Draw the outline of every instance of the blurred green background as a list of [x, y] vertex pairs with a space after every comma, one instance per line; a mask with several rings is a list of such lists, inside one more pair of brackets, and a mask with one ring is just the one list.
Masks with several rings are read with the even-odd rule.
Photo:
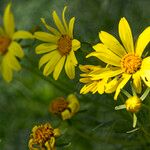
[[[113, 95], [108, 95], [88, 94], [84, 96], [79, 94], [79, 92], [82, 86], [79, 82], [79, 68], [76, 69], [76, 79], [72, 81], [68, 80], [63, 71], [60, 78], [57, 82], [53, 80], [51, 75], [47, 78], [43, 77], [42, 72], [38, 70], [38, 64], [39, 56], [35, 56], [34, 49], [38, 42], [34, 41], [27, 41], [21, 44], [30, 44], [31, 46], [24, 49], [26, 55], [22, 62], [21, 61], [23, 68], [21, 72], [15, 74], [14, 80], [9, 84], [5, 83], [1, 78], [0, 85], [0, 150], [26, 150], [28, 149], [27, 145], [32, 127], [37, 124], [48, 122], [52, 122], [53, 126], [57, 126], [60, 120], [49, 114], [48, 107], [51, 100], [59, 96], [66, 96], [70, 93], [76, 93], [80, 101], [81, 107], [81, 111], [68, 122], [62, 122], [61, 125], [62, 135], [57, 142], [58, 150], [150, 150], [150, 107], [149, 97], [144, 102], [147, 107], [142, 109], [138, 116], [140, 124], [140, 130], [139, 130], [130, 134], [125, 133], [132, 129], [132, 116], [124, 110], [122, 111], [114, 111], [115, 102], [113, 100]], [[12, 0], [12, 9], [15, 15], [16, 27], [18, 29], [22, 29], [31, 30], [38, 26], [42, 29], [44, 29], [40, 21], [40, 17], [46, 17], [49, 23], [53, 24], [51, 13], [56, 9], [60, 16], [64, 5], [68, 5], [67, 18], [75, 15], [76, 19], [74, 37], [78, 39], [82, 42], [82, 48], [76, 52], [80, 64], [94, 64], [101, 63], [94, 59], [85, 59], [85, 57], [92, 49], [86, 42], [91, 43], [92, 46], [99, 41], [98, 36], [99, 31], [104, 30], [118, 37], [118, 23], [121, 17], [125, 16], [130, 23], [135, 39], [146, 27], [150, 25], [150, 0]], [[2, 22], [2, 15], [5, 7], [10, 0], [0, 0], [0, 25]]]

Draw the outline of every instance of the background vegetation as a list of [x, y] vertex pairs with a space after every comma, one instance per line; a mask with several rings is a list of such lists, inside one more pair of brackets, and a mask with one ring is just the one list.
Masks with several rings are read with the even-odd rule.
[[[35, 54], [34, 49], [38, 42], [33, 41], [29, 41], [21, 44], [24, 45], [29, 44], [30, 46], [24, 49], [26, 56], [21, 63], [22, 63], [23, 68], [21, 72], [15, 75], [13, 82], [9, 84], [5, 83], [1, 78], [0, 85], [0, 150], [26, 150], [30, 132], [33, 126], [40, 123], [51, 122], [55, 126], [59, 125], [60, 120], [51, 115], [48, 111], [48, 107], [51, 100], [59, 96], [66, 96], [70, 93], [76, 93], [79, 99], [81, 106], [81, 111], [68, 122], [61, 122], [61, 128], [63, 135], [57, 140], [58, 150], [142, 150], [150, 150], [150, 100], [148, 96], [145, 102], [145, 106], [138, 115], [139, 120], [138, 124], [140, 128], [138, 131], [128, 134], [126, 132], [132, 129], [132, 116], [124, 110], [118, 111], [114, 110], [115, 103], [113, 100], [113, 95], [86, 94], [85, 96], [78, 94], [82, 86], [79, 82], [79, 68], [76, 69], [76, 79], [72, 81], [67, 78], [64, 72], [58, 81], [54, 81], [50, 75], [47, 79], [42, 75], [42, 71], [38, 71], [38, 56]], [[51, 14], [53, 10], [57, 10], [60, 15], [64, 6], [67, 5], [69, 10], [68, 9], [67, 18], [74, 15], [76, 18], [75, 31], [75, 38], [79, 39], [82, 43], [82, 48], [76, 52], [80, 64], [102, 64], [97, 59], [93, 60], [93, 58], [87, 59], [84, 57], [92, 50], [91, 46], [98, 42], [98, 33], [101, 29], [118, 36], [118, 23], [121, 17], [125, 16], [131, 25], [135, 39], [150, 23], [150, 0], [12, 0], [12, 9], [15, 15], [16, 27], [19, 29], [33, 30], [37, 25], [40, 29], [44, 29], [39, 18], [44, 17], [48, 19], [49, 23], [53, 24]], [[9, 0], [0, 0], [0, 22], [1, 24], [3, 11]], [[120, 97], [120, 103], [122, 102]]]

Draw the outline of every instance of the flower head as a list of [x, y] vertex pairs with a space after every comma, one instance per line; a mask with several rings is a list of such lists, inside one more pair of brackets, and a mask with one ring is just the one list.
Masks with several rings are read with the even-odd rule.
[[20, 45], [16, 40], [21, 39], [27, 39], [27, 38], [31, 39], [33, 38], [32, 34], [26, 31], [20, 30], [15, 32], [15, 26], [14, 17], [11, 11], [11, 3], [9, 3], [5, 9], [3, 19], [3, 27], [0, 27], [0, 70], [2, 75], [5, 80], [5, 81], [9, 82], [12, 80], [13, 76], [13, 71], [19, 71], [21, 68], [21, 66], [17, 58], [21, 59], [24, 55], [24, 53]]
[[102, 73], [97, 73], [93, 74], [94, 79], [101, 79], [107, 76], [109, 78], [113, 79], [117, 77], [118, 82], [118, 86], [114, 86], [114, 91], [116, 91], [114, 98], [116, 100], [120, 91], [131, 78], [133, 79], [133, 85], [137, 93], [140, 93], [142, 89], [141, 82], [141, 78], [147, 86], [150, 87], [150, 57], [142, 58], [142, 54], [145, 48], [149, 42], [150, 40], [150, 27], [147, 27], [140, 35], [137, 40], [135, 46], [134, 44], [131, 30], [129, 25], [126, 19], [122, 17], [119, 23], [119, 35], [123, 45], [120, 44], [120, 43], [115, 37], [108, 33], [103, 31], [99, 33], [99, 37], [102, 43], [99, 43], [92, 47], [96, 50], [86, 57], [95, 56], [104, 62], [108, 64], [108, 68], [111, 68]]
[[38, 125], [40, 126], [35, 126], [32, 130], [32, 132], [30, 136], [29, 145], [29, 149], [32, 150], [36, 149], [36, 148], [40, 149], [39, 148], [42, 150], [47, 150], [47, 149], [51, 150], [55, 150], [55, 137], [61, 136], [60, 135], [60, 130], [58, 128], [54, 129], [52, 127], [49, 123], [45, 123], [47, 124]]
[[35, 32], [35, 37], [39, 40], [45, 42], [37, 46], [35, 51], [36, 51], [37, 54], [44, 54], [41, 58], [39, 62], [39, 68], [41, 68], [45, 63], [45, 66], [43, 72], [44, 75], [47, 76], [53, 72], [53, 76], [55, 80], [57, 80], [64, 66], [65, 66], [65, 71], [67, 75], [70, 79], [73, 79], [75, 76], [75, 67], [78, 63], [78, 62], [74, 53], [74, 52], [80, 48], [80, 42], [77, 40], [73, 38], [73, 31], [75, 19], [74, 17], [70, 19], [69, 24], [67, 23], [65, 18], [65, 14], [67, 7], [64, 7], [64, 9], [62, 13], [62, 22], [55, 11], [52, 12], [53, 19], [57, 27], [57, 29], [54, 28], [47, 24], [44, 18], [41, 18], [42, 23], [43, 23], [50, 33], [43, 32], [39, 31], [40, 32]]
[[126, 101], [125, 104], [127, 112], [128, 111], [134, 113], [138, 112], [140, 110], [142, 102], [143, 101], [139, 100], [141, 99], [136, 96], [131, 96], [133, 97], [129, 97]]
[[61, 115], [61, 116], [63, 120], [70, 119], [79, 109], [79, 103], [75, 95], [73, 94], [69, 94], [71, 95], [68, 95], [67, 99], [66, 99], [62, 97], [58, 97], [57, 99], [53, 100], [50, 106], [50, 112], [54, 114]]

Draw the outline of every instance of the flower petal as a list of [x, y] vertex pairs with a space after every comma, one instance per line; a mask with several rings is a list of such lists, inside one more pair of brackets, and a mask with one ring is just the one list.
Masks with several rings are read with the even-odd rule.
[[124, 17], [122, 18], [121, 19], [119, 23], [119, 35], [123, 44], [125, 48], [128, 53], [134, 53], [134, 46], [132, 34], [131, 29], [126, 19]]
[[117, 98], [121, 90], [129, 80], [131, 77], [131, 75], [129, 74], [123, 74], [122, 76], [122, 80], [118, 86], [115, 93], [114, 100], [117, 100]]
[[14, 39], [12, 40], [21, 39], [33, 39], [34, 37], [31, 33], [27, 31], [20, 30], [16, 32], [15, 32], [12, 38]]
[[110, 34], [106, 32], [102, 31], [99, 33], [99, 37], [100, 39], [107, 48], [117, 55], [122, 58], [126, 53], [125, 49], [123, 47], [117, 39]]
[[97, 43], [94, 47], [93, 45], [93, 49], [97, 52], [94, 52], [86, 56], [86, 58], [91, 57], [89, 56], [94, 56], [98, 58], [104, 62], [115, 66], [120, 66], [120, 64], [121, 58], [117, 55], [115, 54], [107, 48], [104, 44], [100, 43], [98, 45]]
[[60, 38], [56, 36], [49, 33], [39, 31], [34, 33], [36, 39], [46, 42], [54, 43], [58, 43], [57, 42], [59, 39]]
[[53, 54], [53, 56], [45, 66], [43, 71], [43, 75], [46, 76], [47, 76], [54, 70], [57, 63], [60, 59], [62, 57], [58, 51], [57, 50], [54, 56]]
[[136, 92], [140, 94], [142, 90], [141, 80], [140, 75], [140, 71], [137, 71], [136, 73], [132, 75], [133, 81], [133, 86], [136, 91]]
[[17, 57], [22, 58], [24, 57], [24, 52], [22, 48], [21, 47], [17, 42], [13, 41], [10, 45], [8, 49], [9, 49], [9, 52], [13, 55]]
[[64, 65], [64, 63], [66, 58], [65, 54], [59, 61], [55, 67], [53, 74], [53, 78], [56, 80], [57, 80], [61, 72]]
[[14, 17], [11, 11], [11, 3], [9, 3], [6, 8], [4, 12], [3, 23], [4, 21], [4, 26], [6, 33], [10, 36], [8, 37], [12, 37], [15, 29]]
[[141, 77], [142, 79], [147, 86], [150, 87], [150, 70], [142, 70], [140, 71]]
[[150, 56], [145, 58], [142, 60], [141, 70], [150, 70]]
[[36, 54], [41, 54], [49, 52], [57, 49], [58, 46], [55, 44], [47, 43], [43, 43], [39, 45], [38, 45], [35, 49]]
[[6, 82], [10, 82], [12, 80], [13, 76], [13, 71], [12, 70], [7, 63], [8, 63], [8, 61], [7, 57], [4, 56], [4, 57], [1, 64], [1, 72], [3, 77]]
[[67, 59], [65, 65], [65, 71], [67, 75], [70, 79], [74, 79], [75, 75], [75, 68], [74, 63], [73, 65], [70, 57], [68, 54]]
[[140, 58], [145, 48], [150, 41], [150, 27], [147, 27], [140, 35], [137, 40], [136, 45], [136, 50], [135, 48], [136, 53]]
[[56, 11], [53, 11], [52, 15], [53, 17], [53, 19], [57, 27], [62, 34], [65, 34], [66, 32], [64, 27], [57, 14]]
[[73, 37], [73, 33], [74, 27], [75, 17], [73, 17], [70, 19], [69, 26], [69, 35], [72, 39]]
[[73, 39], [72, 42], [72, 48], [74, 51], [78, 50], [81, 46], [80, 40], [79, 42], [77, 39]]
[[70, 58], [70, 59], [75, 66], [79, 63], [78, 62], [74, 53], [75, 52], [71, 50], [69, 54]]
[[44, 25], [51, 33], [56, 35], [57, 36], [61, 36], [60, 32], [54, 28], [47, 24], [44, 18], [41, 18], [41, 21]]
[[64, 26], [67, 32], [68, 32], [68, 26], [65, 18], [65, 14], [67, 7], [66, 5], [63, 10], [62, 17], [62, 21], [63, 19]]

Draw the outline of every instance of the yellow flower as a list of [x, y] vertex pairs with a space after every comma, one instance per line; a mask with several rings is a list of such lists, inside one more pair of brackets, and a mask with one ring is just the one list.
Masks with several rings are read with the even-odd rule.
[[99, 37], [102, 43], [99, 43], [92, 47], [96, 50], [86, 57], [95, 56], [104, 62], [108, 64], [108, 69], [110, 66], [110, 69], [100, 74], [93, 74], [93, 79], [97, 80], [103, 78], [107, 76], [109, 78], [117, 78], [118, 82], [118, 85], [113, 88], [117, 91], [116, 92], [114, 98], [116, 100], [120, 91], [130, 79], [131, 77], [133, 80], [133, 85], [136, 91], [136, 92], [140, 93], [142, 89], [141, 82], [141, 78], [147, 86], [150, 87], [150, 57], [142, 58], [142, 54], [145, 48], [149, 42], [150, 40], [150, 27], [147, 27], [140, 35], [137, 40], [135, 46], [134, 44], [131, 30], [129, 25], [126, 19], [122, 17], [119, 23], [119, 35], [123, 45], [120, 44], [120, 43], [115, 37], [108, 33], [103, 31], [99, 33]]
[[11, 3], [9, 3], [5, 9], [3, 19], [3, 23], [4, 23], [3, 27], [0, 27], [0, 71], [4, 79], [8, 82], [9, 82], [12, 80], [13, 76], [13, 71], [18, 71], [22, 68], [21, 67], [17, 58], [21, 59], [24, 55], [24, 53], [20, 45], [16, 40], [21, 39], [33, 38], [32, 34], [26, 31], [20, 30], [15, 32], [15, 28], [14, 17], [11, 11]]
[[35, 32], [35, 38], [44, 42], [46, 42], [37, 46], [35, 51], [36, 51], [37, 54], [44, 54], [41, 58], [39, 62], [39, 68], [41, 68], [45, 63], [45, 66], [43, 72], [44, 75], [47, 76], [53, 72], [53, 76], [55, 80], [57, 80], [63, 68], [64, 65], [65, 67], [65, 71], [67, 75], [70, 79], [73, 79], [75, 76], [75, 67], [78, 63], [78, 62], [74, 53], [74, 52], [80, 48], [80, 43], [78, 40], [74, 39], [73, 38], [73, 31], [75, 19], [75, 17], [71, 18], [70, 22], [69, 20], [69, 25], [66, 21], [65, 16], [65, 12], [67, 8], [68, 7], [64, 7], [64, 9], [62, 13], [62, 22], [59, 18], [55, 10], [52, 14], [53, 18], [53, 19], [58, 29], [58, 30], [52, 27], [47, 24], [44, 18], [41, 18], [42, 23], [43, 23], [50, 33], [43, 32], [39, 31], [40, 32]]
[[79, 107], [80, 106], [78, 100], [74, 94], [70, 94], [70, 96], [69, 94], [66, 100], [62, 97], [60, 97], [56, 99], [51, 103], [50, 108], [50, 112], [52, 112], [54, 114], [58, 114], [58, 115], [60, 114], [63, 120], [70, 119], [77, 111], [78, 113]]
[[103, 94], [105, 90], [105, 85], [107, 82], [108, 78], [101, 79], [95, 80], [94, 80], [91, 74], [96, 73], [94, 72], [99, 72], [99, 73], [104, 71], [104, 68], [99, 67], [101, 66], [87, 65], [80, 65], [79, 67], [82, 72], [85, 72], [79, 75], [81, 76], [80, 82], [81, 82], [85, 84], [80, 91], [80, 94], [86, 94], [90, 92], [92, 92], [92, 94], [96, 93], [97, 91], [99, 94]]
[[60, 130], [58, 128], [54, 129], [52, 128], [51, 124], [47, 123], [45, 124], [41, 124], [43, 125], [35, 126], [32, 130], [32, 134], [31, 132], [30, 139], [28, 145], [30, 150], [56, 150], [55, 145], [55, 137], [61, 136], [60, 135]]

